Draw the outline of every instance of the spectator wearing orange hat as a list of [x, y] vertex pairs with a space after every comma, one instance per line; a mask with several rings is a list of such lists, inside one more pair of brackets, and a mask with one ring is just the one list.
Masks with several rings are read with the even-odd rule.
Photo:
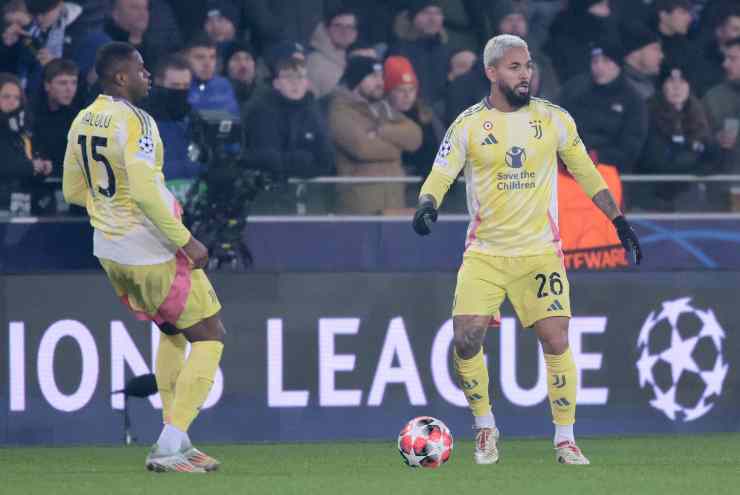
[[419, 81], [411, 63], [405, 56], [391, 56], [386, 59], [384, 66], [384, 85], [388, 103], [392, 109], [404, 115], [417, 124], [422, 129], [422, 145], [415, 151], [411, 152], [405, 151], [402, 155], [402, 163], [410, 175], [426, 176], [430, 171], [437, 149], [438, 143], [442, 140], [444, 133], [444, 127], [441, 121], [434, 113], [431, 107], [419, 97]]

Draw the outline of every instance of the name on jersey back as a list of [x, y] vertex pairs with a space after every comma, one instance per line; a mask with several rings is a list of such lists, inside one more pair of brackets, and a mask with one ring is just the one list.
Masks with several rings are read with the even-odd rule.
[[89, 111], [83, 116], [82, 123], [91, 127], [98, 128], [109, 128], [112, 118], [111, 114], [102, 113], [98, 113]]

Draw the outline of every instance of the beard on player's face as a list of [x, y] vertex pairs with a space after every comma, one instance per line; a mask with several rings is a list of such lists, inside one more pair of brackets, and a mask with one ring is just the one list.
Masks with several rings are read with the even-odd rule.
[[511, 87], [501, 80], [498, 84], [499, 91], [503, 94], [509, 104], [514, 108], [518, 108], [529, 104], [531, 98], [530, 83], [519, 83], [515, 86]]

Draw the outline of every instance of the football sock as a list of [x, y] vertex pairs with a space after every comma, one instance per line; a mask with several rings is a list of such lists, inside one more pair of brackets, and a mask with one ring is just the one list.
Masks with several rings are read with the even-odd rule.
[[172, 410], [171, 424], [183, 432], [187, 432], [192, 422], [198, 414], [200, 408], [207, 398], [213, 383], [223, 349], [223, 343], [216, 341], [199, 341], [192, 344], [191, 352], [177, 380], [175, 398]]
[[166, 454], [173, 454], [179, 451], [183, 442], [183, 438], [187, 434], [170, 424], [165, 424], [163, 429], [157, 441], [158, 452]]
[[170, 420], [175, 396], [176, 384], [179, 375], [184, 365], [187, 341], [183, 335], [179, 334], [171, 336], [160, 333], [160, 338], [156, 361], [156, 369], [155, 373], [157, 385], [160, 394], [162, 405], [163, 422], [167, 424]]
[[553, 442], [555, 446], [561, 443], [566, 441], [575, 442], [573, 424], [564, 426], [559, 425], [555, 425], [555, 432]]
[[562, 355], [556, 355], [544, 354], [548, 376], [552, 378], [548, 382], [548, 394], [554, 423], [558, 426], [571, 426], [575, 421], [577, 378], [575, 362], [569, 347]]
[[486, 424], [494, 423], [491, 409], [491, 405], [488, 388], [489, 386], [489, 378], [488, 371], [483, 356], [482, 347], [478, 354], [471, 358], [466, 360], [459, 357], [456, 350], [454, 352], [454, 366], [465, 396], [478, 426], [479, 422], [478, 417], [481, 417], [481, 423]]

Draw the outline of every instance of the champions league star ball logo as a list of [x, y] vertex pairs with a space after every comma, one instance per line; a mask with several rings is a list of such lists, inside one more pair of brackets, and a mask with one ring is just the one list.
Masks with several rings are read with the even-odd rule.
[[524, 149], [520, 147], [514, 146], [507, 151], [505, 160], [507, 165], [512, 168], [521, 168], [526, 160], [526, 153]]
[[154, 142], [151, 136], [147, 135], [143, 135], [139, 140], [138, 144], [140, 151], [146, 154], [151, 154], [154, 150]]
[[652, 389], [653, 395], [650, 405], [675, 421], [680, 418], [685, 422], [696, 420], [710, 411], [722, 393], [722, 389], [729, 367], [723, 356], [723, 342], [726, 335], [711, 309], [705, 311], [690, 306], [691, 298], [682, 298], [662, 303], [661, 312], [651, 312], [642, 326], [637, 344], [640, 355], [637, 365], [640, 387]]

